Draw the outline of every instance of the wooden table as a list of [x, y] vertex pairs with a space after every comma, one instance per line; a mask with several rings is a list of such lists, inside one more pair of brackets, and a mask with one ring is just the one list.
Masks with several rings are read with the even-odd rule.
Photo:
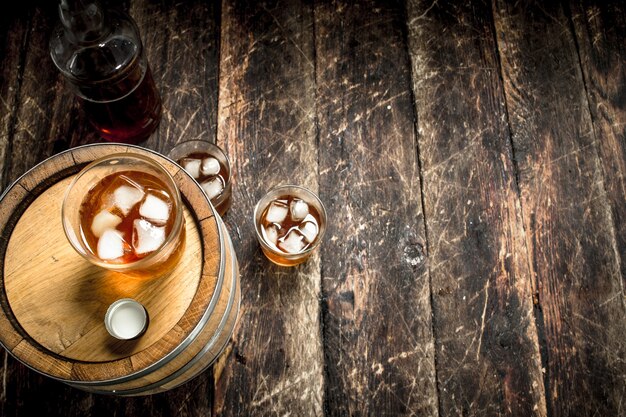
[[[127, 7], [139, 24], [155, 78], [163, 97], [163, 117], [157, 134], [141, 145], [164, 153], [181, 140], [200, 138], [218, 142], [229, 154], [234, 168], [234, 204], [225, 219], [239, 257], [243, 300], [237, 333], [219, 365], [177, 389], [151, 397], [121, 398], [87, 394], [35, 373], [2, 352], [0, 359], [0, 414], [79, 416], [117, 415], [362, 416], [493, 416], [626, 416], [626, 201], [626, 5], [621, 1], [524, 2], [372, 1], [249, 1], [130, 1], [110, 6]], [[55, 3], [42, 0], [12, 3], [15, 11], [4, 10], [0, 19], [0, 184], [3, 189], [36, 163], [66, 148], [99, 141], [50, 60], [46, 43], [57, 17]], [[329, 230], [319, 252], [304, 265], [290, 269], [273, 266], [261, 255], [251, 220], [254, 204], [270, 187], [283, 182], [297, 183], [318, 191], [330, 214]]]

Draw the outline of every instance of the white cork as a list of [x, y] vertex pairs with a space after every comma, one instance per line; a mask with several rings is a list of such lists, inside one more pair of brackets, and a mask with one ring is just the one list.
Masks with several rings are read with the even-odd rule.
[[121, 340], [128, 340], [136, 338], [144, 332], [148, 321], [147, 313], [144, 307], [136, 301], [131, 299], [125, 298], [116, 301], [109, 306], [105, 316], [105, 326], [108, 332], [114, 337]]

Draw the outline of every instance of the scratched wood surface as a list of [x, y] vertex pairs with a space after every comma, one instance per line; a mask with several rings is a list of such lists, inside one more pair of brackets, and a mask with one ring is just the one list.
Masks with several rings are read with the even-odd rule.
[[315, 121], [315, 84], [313, 38], [313, 12], [310, 2], [279, 1], [266, 2], [233, 1], [222, 5], [221, 26], [220, 71], [217, 141], [227, 149], [237, 175], [232, 207], [226, 218], [238, 252], [242, 282], [242, 318], [235, 335], [232, 359], [226, 363], [216, 387], [215, 414], [224, 416], [245, 415], [322, 415], [323, 368], [320, 314], [320, 257], [315, 256], [297, 269], [273, 266], [261, 253], [252, 228], [252, 214], [255, 204], [270, 188], [282, 184], [296, 183], [318, 192], [318, 163]]
[[426, 262], [426, 243], [416, 148], [416, 138], [410, 81], [410, 69], [403, 26], [405, 13], [403, 3], [390, 1], [338, 2], [315, 4], [317, 105], [319, 133], [320, 187], [330, 213], [336, 213], [332, 234], [322, 249], [322, 306], [325, 378], [324, 402], [327, 412], [334, 415], [431, 415], [437, 412], [437, 398], [429, 284]]
[[[87, 394], [31, 371], [4, 352], [0, 353], [0, 415], [95, 416], [256, 416], [279, 415], [316, 416], [529, 416], [626, 416], [626, 307], [624, 290], [626, 247], [626, 6], [623, 1], [577, 0], [559, 2], [370, 0], [360, 2], [299, 0], [246, 1], [107, 0], [107, 6], [129, 10], [139, 25], [152, 70], [163, 99], [163, 117], [158, 131], [142, 145], [163, 153], [182, 140], [201, 138], [217, 142], [227, 151], [234, 169], [233, 206], [225, 218], [240, 264], [242, 295], [241, 317], [233, 339], [219, 363], [181, 387], [150, 397], [122, 398]], [[98, 141], [49, 58], [47, 41], [57, 18], [55, 2], [30, 0], [0, 14], [0, 187], [4, 189], [37, 162], [70, 147]], [[330, 214], [329, 230], [319, 251], [305, 264], [291, 269], [273, 266], [261, 255], [250, 220], [255, 203], [271, 186], [288, 182], [302, 184], [319, 193]]]
[[[440, 411], [442, 415], [545, 415], [541, 368], [533, 313], [528, 258], [516, 183], [513, 155], [506, 119], [506, 112], [489, 2], [439, 2], [432, 7], [430, 2], [410, 1], [408, 9], [409, 40], [414, 76], [415, 105], [418, 110], [419, 143], [431, 281]], [[445, 27], [449, 36], [437, 40], [440, 27]]]
[[[623, 152], [616, 156], [606, 155], [602, 160], [599, 150], [602, 139], [595, 134], [589, 98], [577, 50], [577, 43], [568, 8], [558, 4], [521, 6], [504, 3], [495, 6], [494, 17], [501, 55], [510, 129], [518, 167], [522, 214], [538, 307], [535, 318], [542, 345], [545, 396], [549, 415], [618, 415], [625, 412], [622, 403], [626, 386], [626, 365], [621, 359], [625, 353], [626, 315], [620, 252], [607, 187], [604, 166], [623, 159]], [[622, 66], [618, 81], [623, 94], [624, 70]], [[623, 206], [625, 195], [622, 187], [619, 204]], [[594, 6], [590, 6], [588, 18], [594, 18]], [[620, 142], [624, 141], [624, 129], [622, 125]], [[603, 401], [589, 401], [592, 397]]]

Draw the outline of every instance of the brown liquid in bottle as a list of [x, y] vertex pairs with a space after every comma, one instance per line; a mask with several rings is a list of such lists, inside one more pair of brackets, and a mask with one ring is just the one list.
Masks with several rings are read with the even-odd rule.
[[148, 138], [157, 129], [161, 115], [161, 101], [158, 93], [149, 66], [138, 86], [129, 94], [119, 99], [110, 101], [100, 102], [82, 99], [84, 110], [90, 122], [99, 132], [102, 137], [110, 142], [137, 143]]
[[59, 7], [60, 23], [53, 33], [50, 43], [51, 56], [54, 62], [78, 95], [88, 120], [105, 140], [126, 143], [137, 143], [146, 139], [157, 129], [161, 116], [161, 100], [145, 55], [138, 27], [134, 21], [128, 14], [102, 7], [97, 0], [61, 0]]

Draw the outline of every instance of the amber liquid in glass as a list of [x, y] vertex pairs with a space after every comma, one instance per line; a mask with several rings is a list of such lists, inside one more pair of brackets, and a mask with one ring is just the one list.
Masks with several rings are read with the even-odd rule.
[[[283, 195], [273, 200], [263, 211], [260, 222], [264, 231], [272, 228], [276, 229], [277, 235], [277, 243], [275, 244], [269, 240], [267, 234], [264, 232], [263, 237], [267, 244], [275, 249], [279, 252], [285, 253], [289, 257], [284, 257], [277, 253], [270, 252], [264, 250], [264, 252], [271, 260], [280, 265], [294, 265], [302, 262], [303, 258], [308, 258], [309, 253], [298, 256], [298, 254], [304, 252], [319, 239], [319, 232], [321, 221], [321, 217], [315, 206], [308, 204], [308, 214], [301, 220], [292, 219], [291, 204], [298, 200], [307, 201], [291, 195]], [[281, 248], [281, 244], [288, 236], [292, 231], [302, 238], [303, 246], [299, 252], [286, 252]], [[268, 213], [271, 206], [275, 202], [285, 206], [289, 210], [285, 219], [279, 223], [270, 222], [267, 218]], [[316, 232], [315, 238], [309, 241], [299, 231], [306, 223], [314, 223]]]
[[[228, 176], [228, 172], [226, 168], [222, 163], [216, 156], [211, 154], [207, 152], [194, 152], [190, 154], [185, 158], [181, 158], [178, 162], [180, 165], [184, 165], [185, 160], [189, 159], [193, 159], [202, 160], [208, 157], [212, 157], [218, 160], [220, 166], [220, 170], [217, 176], [221, 178], [222, 184], [226, 184], [229, 180]], [[215, 176], [201, 174], [197, 180], [200, 183], [202, 183], [215, 177]]]
[[[164, 183], [156, 177], [147, 173], [129, 170], [109, 175], [105, 177], [90, 190], [85, 197], [80, 207], [81, 233], [86, 244], [94, 255], [98, 257], [98, 243], [99, 239], [92, 230], [95, 216], [105, 210], [122, 219], [120, 223], [114, 226], [114, 230], [121, 233], [124, 241], [124, 252], [122, 257], [104, 261], [109, 263], [124, 264], [134, 262], [147, 256], [153, 252], [138, 254], [134, 248], [134, 220], [143, 219], [152, 223], [151, 219], [147, 219], [140, 215], [140, 207], [148, 195], [152, 195], [167, 203], [169, 207], [169, 216], [164, 225], [160, 223], [154, 226], [165, 227], [165, 240], [172, 231], [175, 216], [173, 212], [173, 202]], [[141, 200], [136, 203], [125, 214], [114, 202], [113, 193], [121, 186], [129, 186], [143, 189], [144, 194]]]
[[220, 168], [218, 174], [214, 175], [206, 175], [201, 172], [196, 180], [201, 185], [208, 181], [212, 180], [217, 176], [221, 182], [223, 189], [221, 193], [213, 198], [211, 198], [211, 202], [221, 216], [225, 215], [231, 205], [231, 188], [226, 186], [230, 179], [228, 169], [217, 156], [207, 152], [193, 152], [183, 158], [180, 158], [177, 162], [180, 166], [185, 166], [186, 162], [190, 160], [202, 160], [209, 157], [215, 158], [219, 163]]

